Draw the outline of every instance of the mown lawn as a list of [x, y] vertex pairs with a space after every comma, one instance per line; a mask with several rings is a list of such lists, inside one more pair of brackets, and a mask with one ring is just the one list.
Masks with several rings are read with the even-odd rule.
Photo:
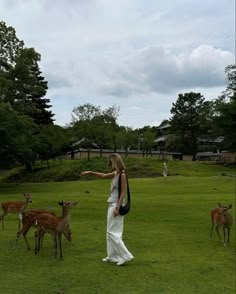
[[235, 293], [235, 223], [232, 228], [230, 244], [225, 247], [218, 241], [214, 231], [213, 240], [209, 240], [210, 220], [210, 209], [216, 206], [219, 201], [226, 205], [232, 203], [232, 213], [235, 217], [235, 177], [214, 176], [202, 177], [177, 177], [160, 178], [130, 179], [130, 184], [132, 200], [132, 209], [125, 220], [124, 239], [128, 248], [136, 258], [127, 265], [119, 267], [114, 264], [105, 263], [100, 260], [106, 256], [106, 249], [105, 236], [107, 200], [110, 184], [109, 180], [99, 180], [50, 183], [10, 184], [0, 184], [0, 201], [22, 199], [22, 192], [30, 192], [33, 197], [32, 208], [42, 208], [53, 209], [59, 216], [61, 211], [56, 201], [65, 200], [79, 201], [77, 207], [71, 212], [72, 242], [68, 242], [63, 239], [63, 260], [55, 260], [53, 256], [52, 241], [50, 235], [45, 237], [43, 249], [38, 256], [34, 256], [34, 228], [29, 232], [28, 237], [32, 250], [27, 251], [23, 239], [19, 240], [17, 251], [12, 249], [14, 242], [18, 224], [16, 216], [8, 215], [5, 220], [5, 230], [0, 229], [0, 240], [1, 244], [0, 257], [1, 293], [19, 294], [56, 293], [80, 294], [113, 293], [141, 294], [146, 293], [190, 293]]

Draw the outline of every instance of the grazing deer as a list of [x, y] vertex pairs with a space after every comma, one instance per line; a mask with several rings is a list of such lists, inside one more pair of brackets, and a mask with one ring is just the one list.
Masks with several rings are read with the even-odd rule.
[[210, 232], [210, 239], [212, 239], [212, 234], [214, 226], [215, 224], [216, 226], [216, 231], [220, 241], [221, 241], [221, 238], [220, 234], [219, 229], [222, 225], [223, 230], [224, 240], [223, 239], [224, 246], [226, 246], [225, 237], [225, 230], [227, 229], [228, 242], [229, 244], [230, 230], [230, 229], [233, 223], [233, 219], [232, 215], [227, 211], [232, 208], [232, 207], [231, 203], [228, 207], [226, 206], [222, 206], [219, 202], [218, 204], [219, 207], [218, 207], [211, 210], [211, 216], [212, 224]]
[[29, 203], [32, 203], [32, 196], [28, 193], [24, 193], [23, 195], [25, 199], [25, 201], [12, 201], [4, 202], [1, 204], [3, 212], [4, 213], [0, 216], [0, 220], [2, 223], [2, 230], [4, 227], [4, 217], [9, 213], [18, 213], [19, 220], [19, 224], [18, 228], [20, 228], [21, 221], [22, 217], [22, 214], [26, 209]]
[[54, 241], [54, 255], [56, 259], [57, 257], [57, 248], [59, 244], [60, 255], [60, 259], [62, 259], [62, 252], [61, 237], [62, 233], [68, 225], [70, 216], [70, 210], [77, 205], [77, 202], [66, 201], [62, 201], [57, 203], [61, 206], [62, 206], [63, 214], [62, 212], [62, 217], [56, 217], [52, 215], [46, 214], [42, 214], [37, 216], [35, 220], [35, 224], [37, 228], [37, 230], [35, 233], [35, 255], [39, 252], [41, 245], [41, 239], [44, 233], [48, 232], [49, 234], [50, 232], [53, 237]]
[[[17, 233], [15, 244], [13, 248], [14, 249], [16, 249], [17, 244], [18, 240], [21, 236], [22, 234], [24, 239], [28, 250], [30, 250], [30, 247], [26, 236], [28, 232], [32, 226], [35, 226], [35, 222], [38, 215], [43, 214], [49, 214], [55, 216], [56, 216], [54, 212], [42, 209], [33, 209], [22, 213], [22, 222], [23, 226]], [[71, 230], [69, 224], [68, 224], [63, 232], [63, 234], [68, 241], [71, 241]], [[42, 240], [41, 242], [41, 247], [42, 245]], [[43, 240], [43, 235], [42, 238]]]

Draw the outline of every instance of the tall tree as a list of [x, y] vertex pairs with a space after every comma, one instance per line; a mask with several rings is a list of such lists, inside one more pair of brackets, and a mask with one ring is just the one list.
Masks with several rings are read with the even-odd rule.
[[116, 129], [117, 129], [116, 119], [113, 117], [111, 112], [104, 110], [101, 115], [95, 116], [91, 121], [92, 131], [94, 139], [94, 142], [99, 146], [100, 150], [100, 157], [102, 157], [103, 150], [104, 148], [108, 148], [112, 145], [114, 138], [113, 134], [114, 134]]
[[233, 65], [229, 65], [225, 68], [226, 78], [226, 91], [227, 95], [233, 99], [235, 99], [236, 89], [236, 64], [231, 64]]
[[133, 129], [129, 127], [122, 126], [118, 128], [120, 129], [119, 130], [117, 134], [118, 144], [119, 144], [118, 147], [123, 149], [125, 150], [125, 154], [126, 158], [128, 156], [128, 152], [131, 147], [135, 144], [136, 138], [136, 134], [133, 130]]
[[209, 134], [210, 127], [212, 120], [211, 109], [212, 111], [212, 102], [206, 101], [204, 97], [200, 93], [196, 93], [190, 92], [191, 93], [179, 94], [177, 101], [172, 105], [171, 112], [172, 116], [170, 121], [171, 125], [171, 132], [178, 136], [179, 140], [178, 148], [180, 152], [191, 154], [193, 155], [193, 160], [195, 160], [195, 156], [198, 149], [198, 138], [203, 135]]
[[117, 129], [117, 125], [116, 120], [118, 116], [119, 110], [115, 105], [102, 111], [100, 106], [96, 106], [89, 103], [78, 106], [73, 109], [72, 116], [72, 120], [71, 124], [77, 137], [77, 140], [81, 140], [83, 137], [83, 146], [87, 149], [89, 158], [90, 151], [94, 143], [100, 148], [100, 156], [102, 156], [103, 148], [110, 146], [114, 144], [114, 137], [113, 135]]
[[0, 21], [0, 70], [8, 69], [9, 64], [10, 65], [14, 66], [16, 57], [18, 54], [20, 49], [22, 49], [24, 45], [23, 41], [17, 38], [15, 29], [11, 26], [7, 27], [6, 23], [2, 21]]
[[109, 145], [112, 149], [113, 147], [114, 152], [116, 152], [118, 143], [117, 140], [117, 132], [118, 132], [120, 128], [117, 122], [118, 116], [119, 118], [120, 107], [114, 105], [104, 110], [103, 110], [102, 114], [105, 119], [106, 129], [106, 130], [109, 135], [109, 142], [106, 143]]
[[151, 128], [144, 131], [143, 136], [143, 155], [145, 150], [146, 156], [149, 154], [152, 156], [152, 148], [154, 144], [155, 136], [155, 135], [151, 130]]
[[19, 55], [16, 59], [16, 63], [15, 67], [11, 70], [11, 77], [14, 81], [14, 99], [13, 106], [16, 110], [32, 117], [35, 123], [42, 125], [52, 124], [53, 120], [52, 117], [55, 115], [50, 111], [51, 105], [47, 104], [51, 101], [47, 98], [45, 98], [48, 89], [47, 82], [41, 74], [38, 63], [41, 59], [40, 55], [32, 48], [26, 48], [21, 50]]
[[32, 48], [24, 48], [24, 43], [17, 38], [15, 31], [12, 27], [7, 27], [4, 22], [0, 22], [0, 101], [5, 102], [9, 102], [14, 109], [19, 112], [32, 117], [35, 123], [44, 125], [45, 124], [49, 124], [53, 122], [53, 113], [48, 109], [52, 107], [49, 104], [49, 99], [45, 98], [48, 88], [47, 83], [42, 76], [39, 67], [38, 62], [40, 62], [40, 55]]
[[101, 110], [100, 106], [96, 106], [89, 103], [85, 103], [87, 104], [84, 104], [74, 108], [72, 112], [72, 120], [71, 124], [73, 125], [75, 122], [82, 121], [91, 121], [94, 117], [99, 115], [101, 114]]
[[51, 125], [45, 125], [41, 127], [39, 132], [37, 135], [37, 143], [35, 147], [36, 150], [40, 160], [46, 160], [49, 168], [49, 159], [57, 157], [61, 155], [69, 146], [69, 139], [67, 136], [67, 130], [59, 126], [50, 124]]
[[220, 135], [224, 136], [224, 148], [229, 150], [236, 151], [236, 65], [230, 65], [226, 67], [225, 71], [226, 75], [226, 89], [219, 97], [216, 101], [216, 107], [215, 126]]
[[8, 104], [0, 102], [0, 138], [1, 136], [0, 145], [0, 157], [1, 165], [7, 167], [15, 164], [15, 162], [25, 164], [27, 169], [31, 171], [32, 164], [36, 157], [36, 153], [34, 148], [36, 140], [36, 125], [32, 121], [32, 119], [28, 116], [22, 115], [13, 110]]

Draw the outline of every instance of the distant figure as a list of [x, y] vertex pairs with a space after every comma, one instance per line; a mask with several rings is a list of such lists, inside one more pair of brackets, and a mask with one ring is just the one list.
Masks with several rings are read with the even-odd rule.
[[167, 165], [164, 161], [163, 166], [163, 176], [166, 177], [167, 177], [167, 173], [168, 175], [167, 170]]

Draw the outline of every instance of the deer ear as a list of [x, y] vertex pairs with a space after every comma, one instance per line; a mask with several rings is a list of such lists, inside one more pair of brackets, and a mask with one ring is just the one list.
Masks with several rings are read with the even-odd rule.
[[228, 208], [231, 209], [232, 208], [232, 204], [230, 204]]
[[221, 209], [222, 205], [219, 203], [218, 204], [218, 205]]
[[62, 206], [63, 205], [63, 201], [58, 202], [59, 205]]

